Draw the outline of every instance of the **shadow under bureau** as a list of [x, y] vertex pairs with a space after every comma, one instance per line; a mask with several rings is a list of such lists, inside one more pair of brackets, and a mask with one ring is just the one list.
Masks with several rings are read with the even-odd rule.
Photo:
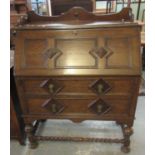
[[[15, 71], [14, 73], [22, 110], [22, 116], [26, 125], [25, 129], [30, 143], [30, 148], [36, 148], [38, 140], [52, 140], [75, 141], [85, 141], [108, 142], [122, 143], [122, 151], [129, 152], [130, 138], [134, 119], [140, 80], [141, 69], [140, 48], [140, 26], [132, 21], [131, 8], [126, 8], [118, 13], [110, 15], [102, 15], [98, 16], [78, 7], [74, 7], [66, 13], [60, 16], [46, 17], [42, 17], [37, 15], [32, 12], [28, 13], [27, 17], [23, 17], [20, 24], [16, 28]], [[79, 122], [85, 120], [93, 120], [114, 121], [121, 126], [124, 135], [124, 139], [93, 138], [77, 137], [62, 137], [44, 136], [36, 135], [34, 129], [33, 122], [38, 120], [54, 119], [69, 119], [75, 122]]]

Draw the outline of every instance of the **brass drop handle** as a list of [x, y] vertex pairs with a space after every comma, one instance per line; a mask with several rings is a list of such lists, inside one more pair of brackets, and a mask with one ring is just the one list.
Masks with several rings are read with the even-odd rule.
[[48, 89], [49, 87], [49, 92], [52, 93], [54, 93], [54, 85], [53, 84], [49, 84]]
[[52, 104], [52, 113], [56, 113], [57, 111], [57, 109], [56, 104]]
[[100, 113], [102, 112], [103, 105], [99, 104], [97, 106], [97, 112]]
[[102, 84], [98, 84], [97, 89], [99, 94], [103, 93], [103, 85]]

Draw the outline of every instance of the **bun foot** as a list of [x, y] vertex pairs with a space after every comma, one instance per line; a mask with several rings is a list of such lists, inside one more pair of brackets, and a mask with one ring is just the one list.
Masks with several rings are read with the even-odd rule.
[[125, 153], [129, 153], [130, 152], [130, 148], [126, 146], [122, 146], [121, 149], [122, 152]]
[[30, 143], [29, 146], [30, 149], [36, 149], [38, 147], [38, 143], [36, 142], [32, 143]]

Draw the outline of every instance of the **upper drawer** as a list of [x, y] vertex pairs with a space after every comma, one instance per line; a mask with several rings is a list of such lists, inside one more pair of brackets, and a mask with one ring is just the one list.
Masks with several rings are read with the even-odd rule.
[[17, 34], [16, 42], [15, 61], [15, 74], [18, 75], [83, 75], [112, 75], [116, 74], [121, 75], [135, 75], [140, 74], [140, 32], [139, 27], [124, 27], [120, 28], [85, 29], [69, 30], [39, 30], [34, 31], [30, 30], [20, 31]]
[[103, 77], [99, 76], [101, 77], [54, 77], [34, 78], [28, 78], [22, 79], [20, 84], [22, 85], [24, 93], [29, 96], [40, 95], [52, 96], [63, 97], [69, 97], [80, 96], [80, 98], [87, 96], [100, 96], [102, 97], [103, 95], [122, 96], [131, 97], [131, 95], [134, 89], [135, 85], [137, 85], [137, 78], [135, 77]]

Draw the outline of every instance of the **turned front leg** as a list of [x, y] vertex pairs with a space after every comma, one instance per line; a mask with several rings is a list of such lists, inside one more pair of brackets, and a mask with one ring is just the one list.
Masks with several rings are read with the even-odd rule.
[[38, 144], [36, 140], [34, 138], [33, 131], [33, 127], [30, 123], [29, 125], [26, 125], [25, 129], [29, 142], [29, 147], [32, 149], [36, 148]]
[[131, 127], [125, 127], [123, 128], [124, 138], [124, 142], [122, 148], [121, 146], [121, 150], [125, 153], [131, 152], [130, 151], [130, 136], [132, 135], [133, 131]]

